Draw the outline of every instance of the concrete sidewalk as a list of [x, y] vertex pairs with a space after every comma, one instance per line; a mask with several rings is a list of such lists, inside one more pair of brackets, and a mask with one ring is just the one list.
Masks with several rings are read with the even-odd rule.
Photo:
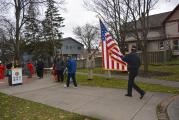
[[[178, 87], [179, 89], [179, 82], [173, 81], [162, 80], [154, 79], [146, 78], [137, 76], [136, 79], [136, 81], [140, 82], [153, 84], [157, 84], [165, 86], [174, 87]], [[128, 76], [120, 75], [121, 74], [115, 75], [113, 73], [112, 77], [114, 78], [128, 80]], [[105, 74], [95, 74], [93, 75], [98, 76], [107, 77], [107, 75]], [[77, 72], [79, 74], [86, 75], [89, 73]]]
[[[157, 120], [156, 111], [156, 107], [162, 100], [172, 96], [171, 94], [147, 92], [147, 93], [142, 100], [139, 99], [139, 95], [134, 90], [133, 97], [129, 98], [124, 96], [127, 90], [121, 89], [100, 88], [94, 87], [89, 87], [79, 86], [77, 89], [72, 87], [68, 88], [63, 88], [63, 84], [57, 83], [50, 79], [47, 75], [44, 79], [32, 79], [32, 82], [26, 82], [22, 85], [9, 87], [5, 81], [3, 86], [0, 86], [0, 92], [26, 99], [59, 108], [69, 111], [93, 117], [98, 118], [102, 120]], [[172, 111], [173, 110], [174, 106], [171, 106]]]
[[170, 120], [179, 120], [179, 96], [176, 96], [174, 101], [172, 101], [169, 105], [167, 109], [168, 117], [169, 115]]
[[25, 84], [18, 86], [14, 86], [10, 87], [6, 84], [4, 87], [0, 86], [0, 92], [26, 99], [59, 108], [84, 115], [90, 116], [104, 120], [157, 120], [156, 110], [156, 106], [164, 99], [172, 96], [171, 94], [147, 92], [147, 93], [142, 100], [139, 99], [139, 95], [134, 90], [133, 97], [129, 98], [124, 96], [127, 90], [121, 89], [100, 88], [96, 87], [89, 87], [79, 86], [77, 89], [72, 87], [68, 88], [63, 88], [63, 84], [57, 83], [52, 80], [48, 77], [42, 79], [32, 80], [34, 81], [27, 84]]

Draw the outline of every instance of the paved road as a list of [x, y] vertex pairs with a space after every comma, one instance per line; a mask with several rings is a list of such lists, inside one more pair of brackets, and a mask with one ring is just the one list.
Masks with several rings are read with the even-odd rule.
[[69, 111], [81, 114], [98, 118], [102, 120], [157, 120], [156, 111], [156, 107], [160, 101], [173, 95], [170, 94], [160, 93], [147, 92], [146, 96], [140, 101], [139, 96], [135, 91], [132, 98], [126, 97], [124, 95], [127, 91], [124, 89], [115, 89], [105, 88], [91, 87], [79, 86], [77, 89], [72, 87], [68, 88], [63, 88], [63, 84], [57, 83], [53, 81], [48, 77], [45, 78], [33, 80], [33, 82], [29, 82], [22, 85], [18, 86], [9, 87], [6, 83], [0, 86], [0, 92], [26, 99], [45, 104], [55, 107], [63, 109]]

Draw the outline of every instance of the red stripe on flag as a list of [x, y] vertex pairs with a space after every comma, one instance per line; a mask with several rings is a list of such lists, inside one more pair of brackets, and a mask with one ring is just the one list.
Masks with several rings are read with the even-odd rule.
[[102, 41], [102, 66], [105, 67], [104, 62], [104, 53], [105, 55], [104, 50], [104, 46]]
[[125, 69], [124, 65], [122, 65], [122, 71], [126, 70]]
[[105, 42], [108, 44], [111, 42], [114, 42], [112, 41], [114, 40], [110, 39]]
[[108, 49], [106, 44], [106, 57], [107, 61], [106, 59], [107, 63], [107, 69], [109, 69], [109, 54]]
[[120, 57], [123, 57], [117, 53], [113, 51], [111, 52], [118, 57], [122, 58]]
[[110, 46], [106, 46], [109, 48], [107, 49], [111, 49], [116, 46], [116, 43], [111, 44]]
[[117, 68], [119, 71], [119, 63], [117, 63]]
[[111, 35], [109, 33], [105, 35], [106, 38], [111, 37]]
[[112, 48], [118, 52], [120, 52], [118, 48], [116, 47]]
[[112, 56], [110, 57], [119, 63], [124, 64], [122, 65], [126, 65], [126, 63], [121, 60], [117, 59]]
[[112, 60], [112, 69], [114, 69], [114, 60]]

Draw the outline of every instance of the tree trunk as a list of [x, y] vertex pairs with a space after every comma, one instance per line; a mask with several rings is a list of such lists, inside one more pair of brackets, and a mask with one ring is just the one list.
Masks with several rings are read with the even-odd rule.
[[20, 48], [19, 50], [20, 46], [20, 41], [19, 43], [20, 39], [20, 24], [19, 26], [20, 22], [20, 10], [21, 10], [20, 6], [16, 6], [16, 14], [15, 12], [16, 20], [16, 33], [15, 38], [16, 36], [16, 44], [15, 57], [14, 58], [16, 62], [17, 60], [17, 64], [20, 64]]
[[93, 70], [94, 69], [90, 68], [88, 70], [88, 80], [92, 80], [93, 78]]
[[148, 71], [148, 56], [147, 47], [145, 46], [143, 50], [143, 56], [144, 68], [144, 72], [147, 73]]
[[109, 70], [107, 70], [107, 80], [111, 79], [112, 78], [111, 73], [111, 71]]

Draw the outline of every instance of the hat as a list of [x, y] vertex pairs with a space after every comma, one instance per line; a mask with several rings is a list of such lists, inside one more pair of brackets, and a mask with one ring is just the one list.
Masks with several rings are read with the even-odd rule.
[[131, 51], [136, 52], [136, 46], [134, 45], [132, 45]]
[[136, 49], [136, 46], [134, 45], [132, 45], [132, 49]]
[[69, 58], [73, 57], [71, 56], [73, 55], [68, 55]]

